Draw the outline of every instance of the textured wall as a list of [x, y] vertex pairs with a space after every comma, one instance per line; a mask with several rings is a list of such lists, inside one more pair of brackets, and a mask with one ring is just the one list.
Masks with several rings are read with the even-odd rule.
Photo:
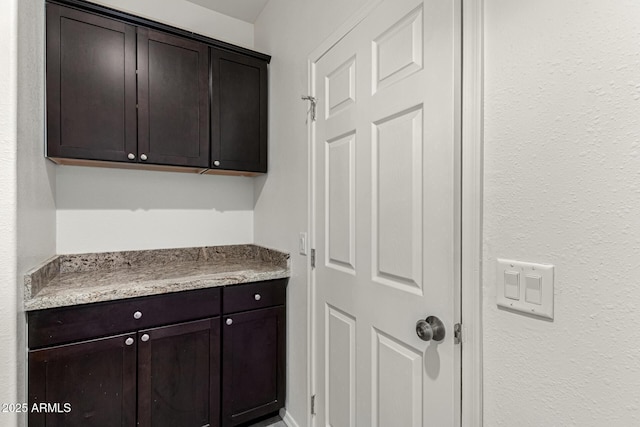
[[[228, 244], [253, 243], [253, 184], [251, 178], [216, 176], [202, 176], [191, 174], [61, 166], [56, 168], [57, 190], [57, 253], [73, 253]], [[110, 7], [246, 47], [253, 47], [253, 25], [215, 12], [184, 0], [143, 0], [134, 2], [123, 0], [98, 0], [94, 2]]]
[[[632, 1], [485, 0], [485, 181], [484, 206], [484, 386], [485, 423], [486, 427], [594, 426], [628, 427], [640, 425], [640, 204], [640, 33], [638, 25], [640, 2]], [[496, 309], [495, 300], [495, 259], [501, 257], [556, 264], [555, 321], [547, 322]]]
[[[17, 324], [17, 360], [18, 402], [26, 402], [26, 344], [25, 317], [22, 307], [22, 286], [24, 273], [35, 265], [55, 254], [56, 244], [56, 215], [54, 199], [55, 183], [54, 165], [44, 158], [44, 60], [44, 28], [41, 24], [44, 20], [44, 9], [40, 0], [20, 0], [18, 4], [18, 72], [17, 83], [18, 87], [17, 148], [17, 278], [14, 282], [17, 288], [18, 309]], [[25, 416], [19, 419], [21, 425], [26, 422]]]
[[[0, 6], [0, 77], [0, 140], [0, 385], [0, 403], [17, 402], [19, 397], [16, 373], [19, 365], [25, 366], [17, 360], [17, 317], [18, 295], [16, 283], [16, 207], [17, 203], [16, 188], [17, 124], [17, 16], [18, 0], [6, 0]], [[0, 426], [16, 426], [17, 420], [16, 414], [0, 413]]]
[[367, 0], [270, 0], [255, 24], [255, 47], [273, 55], [270, 71], [270, 95], [269, 175], [255, 180], [255, 243], [280, 249], [291, 253], [292, 273], [288, 288], [288, 304], [287, 323], [288, 333], [287, 408], [288, 414], [301, 427], [306, 426], [308, 413], [307, 378], [307, 284], [306, 257], [298, 255], [298, 232], [307, 230], [308, 176], [306, 113], [309, 105], [301, 100], [300, 96], [308, 93], [307, 65], [308, 55], [315, 49]]

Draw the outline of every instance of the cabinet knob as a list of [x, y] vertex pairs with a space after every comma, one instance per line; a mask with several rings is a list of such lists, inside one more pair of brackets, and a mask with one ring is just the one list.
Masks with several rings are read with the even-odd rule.
[[261, 300], [261, 296], [260, 294], [256, 294], [255, 293], [254, 298], [256, 301], [260, 301]]
[[141, 337], [141, 341], [146, 342], [150, 339], [149, 335], [147, 334], [143, 334]]
[[146, 154], [141, 154], [140, 157], [141, 160], [146, 161], [148, 157], [147, 156]]
[[226, 320], [226, 324], [228, 325], [232, 325], [233, 321], [230, 317], [229, 319]]
[[216, 160], [213, 162], [214, 166], [220, 166], [220, 161], [218, 160]]
[[136, 156], [133, 153], [129, 153], [127, 156], [129, 160], [134, 160]]
[[139, 319], [143, 316], [142, 312], [138, 311], [135, 311], [133, 315], [134, 319]]
[[134, 339], [130, 337], [129, 337], [125, 340], [125, 344], [128, 346], [132, 345], [134, 343]]

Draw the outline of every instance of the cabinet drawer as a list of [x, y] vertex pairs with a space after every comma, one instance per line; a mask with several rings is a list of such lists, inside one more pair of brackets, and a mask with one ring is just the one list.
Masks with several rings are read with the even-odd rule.
[[252, 283], [253, 284], [228, 286], [223, 289], [223, 311], [225, 314], [256, 309], [285, 304], [286, 296], [286, 279], [278, 279], [276, 280]]
[[65, 343], [115, 334], [156, 326], [215, 316], [220, 314], [220, 288], [212, 288], [121, 300], [29, 312], [28, 319], [29, 347], [34, 348]]

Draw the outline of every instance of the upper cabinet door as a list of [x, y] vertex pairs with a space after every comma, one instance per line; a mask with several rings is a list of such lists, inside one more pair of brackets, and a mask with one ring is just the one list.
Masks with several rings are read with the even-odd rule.
[[127, 154], [136, 152], [136, 27], [87, 13], [47, 3], [47, 140], [48, 156], [74, 158], [119, 161], [128, 161]]
[[212, 112], [211, 125], [212, 145], [211, 168], [218, 169], [258, 172], [267, 172], [267, 63], [261, 60], [211, 48], [212, 70]]
[[146, 163], [202, 167], [207, 167], [209, 158], [208, 48], [205, 44], [198, 42], [144, 28], [138, 28], [138, 121], [138, 151], [140, 162]]

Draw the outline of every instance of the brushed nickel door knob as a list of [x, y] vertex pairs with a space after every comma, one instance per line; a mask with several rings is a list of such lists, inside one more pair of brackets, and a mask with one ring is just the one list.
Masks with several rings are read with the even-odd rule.
[[425, 341], [442, 341], [446, 334], [445, 327], [441, 320], [434, 316], [430, 316], [423, 320], [419, 320], [416, 324], [416, 332], [419, 338]]
[[136, 156], [133, 153], [129, 153], [127, 156], [129, 160], [134, 160]]
[[146, 161], [148, 157], [147, 156], [146, 154], [141, 154], [140, 157], [141, 160]]
[[145, 342], [149, 341], [150, 337], [148, 334], [143, 334], [141, 337], [141, 341]]
[[125, 340], [125, 344], [128, 346], [132, 345], [134, 342], [133, 338], [129, 337]]

